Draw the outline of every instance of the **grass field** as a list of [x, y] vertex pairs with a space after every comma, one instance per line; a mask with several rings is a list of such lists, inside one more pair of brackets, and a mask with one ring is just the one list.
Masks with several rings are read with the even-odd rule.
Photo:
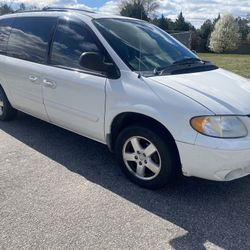
[[250, 55], [245, 55], [221, 54], [203, 53], [199, 53], [199, 56], [204, 60], [208, 60], [220, 67], [238, 74], [247, 78], [250, 78]]

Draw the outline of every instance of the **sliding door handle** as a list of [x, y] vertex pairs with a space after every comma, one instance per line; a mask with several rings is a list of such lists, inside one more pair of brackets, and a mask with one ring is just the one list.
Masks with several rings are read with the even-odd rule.
[[34, 83], [36, 83], [37, 82], [39, 78], [37, 76], [31, 75], [30, 74], [29, 79], [30, 81]]
[[55, 81], [51, 81], [51, 80], [44, 79], [43, 82], [44, 86], [50, 88], [55, 89], [57, 86]]

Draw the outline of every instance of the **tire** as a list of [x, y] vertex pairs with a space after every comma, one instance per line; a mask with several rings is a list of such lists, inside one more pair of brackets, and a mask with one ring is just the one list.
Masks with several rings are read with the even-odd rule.
[[150, 189], [156, 189], [161, 188], [174, 181], [180, 172], [180, 162], [178, 152], [172, 138], [169, 138], [165, 136], [161, 136], [149, 128], [146, 128], [141, 125], [135, 125], [125, 129], [121, 132], [116, 141], [116, 154], [120, 165], [123, 171], [130, 180], [143, 187]]
[[8, 121], [14, 119], [16, 117], [17, 111], [13, 108], [9, 102], [7, 97], [3, 89], [0, 86], [0, 121]]

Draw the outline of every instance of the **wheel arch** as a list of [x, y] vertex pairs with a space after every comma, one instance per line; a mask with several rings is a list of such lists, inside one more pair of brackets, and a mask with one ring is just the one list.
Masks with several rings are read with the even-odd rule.
[[171, 142], [173, 147], [175, 151], [178, 156], [179, 161], [180, 160], [179, 151], [175, 142], [175, 140], [172, 134], [171, 133], [162, 123], [151, 117], [140, 113], [134, 112], [124, 112], [119, 114], [112, 120], [110, 134], [108, 134], [106, 140], [110, 150], [114, 153], [116, 140], [117, 137], [123, 129], [129, 126], [133, 125], [138, 124], [151, 129], [155, 131], [162, 136]]
[[15, 102], [9, 89], [4, 81], [0, 78], [0, 87], [3, 91], [6, 97], [10, 103], [12, 107], [15, 107], [15, 105], [16, 107]]
[[0, 88], [4, 93], [7, 97], [6, 91], [3, 86], [1, 82], [1, 79], [0, 82]]

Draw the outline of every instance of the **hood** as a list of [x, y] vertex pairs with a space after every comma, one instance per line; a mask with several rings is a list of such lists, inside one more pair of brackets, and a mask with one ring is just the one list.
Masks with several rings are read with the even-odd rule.
[[213, 71], [176, 75], [172, 75], [152, 77], [150, 79], [160, 84], [164, 85], [177, 91], [185, 95], [204, 106], [208, 109], [214, 113], [218, 115], [228, 114], [243, 115], [250, 115], [250, 81], [244, 78], [232, 73], [222, 69], [218, 69]]

